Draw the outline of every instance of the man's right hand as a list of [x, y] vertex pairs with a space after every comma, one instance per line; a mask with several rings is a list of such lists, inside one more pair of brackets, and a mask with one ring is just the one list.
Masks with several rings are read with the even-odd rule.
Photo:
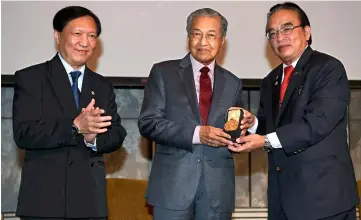
[[229, 140], [231, 137], [229, 134], [225, 133], [222, 129], [213, 127], [211, 126], [201, 126], [199, 131], [200, 141], [203, 145], [204, 144], [215, 147], [227, 146], [228, 145], [233, 145], [233, 142]]
[[105, 112], [103, 109], [95, 108], [94, 107], [95, 103], [95, 99], [92, 99], [86, 108], [74, 119], [73, 123], [77, 126], [81, 133], [85, 134], [94, 133], [98, 134], [107, 132], [107, 127], [111, 125], [110, 119], [111, 121], [112, 117], [110, 116], [99, 116]]

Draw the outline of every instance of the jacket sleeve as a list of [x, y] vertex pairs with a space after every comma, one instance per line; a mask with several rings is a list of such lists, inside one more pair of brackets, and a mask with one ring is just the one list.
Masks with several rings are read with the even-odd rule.
[[[42, 98], [41, 74], [28, 71], [17, 71], [15, 74], [14, 95], [13, 100], [13, 135], [15, 143], [17, 144], [19, 148], [28, 150], [47, 149], [63, 147], [70, 145], [77, 145], [79, 140], [72, 133], [72, 127], [73, 119], [69, 118], [67, 119], [61, 118], [57, 119], [45, 120], [42, 116], [42, 109], [41, 96]], [[38, 69], [37, 72], [41, 72], [41, 69]]]
[[348, 86], [348, 81], [345, 69], [340, 61], [334, 59], [326, 63], [323, 68], [320, 69], [321, 72], [314, 81], [314, 85], [312, 85], [311, 97], [305, 109], [305, 114], [300, 121], [291, 123], [276, 129], [276, 132], [283, 148], [287, 154], [293, 154], [293, 152], [301, 151], [321, 141], [330, 134], [341, 121], [345, 119], [347, 111], [347, 107], [350, 101], [350, 92]]
[[139, 118], [138, 119], [138, 126], [141, 135], [154, 141], [159, 144], [170, 146], [186, 150], [190, 152], [193, 152], [192, 140], [194, 131], [196, 126], [190, 125], [187, 121], [179, 122], [168, 120], [166, 116], [166, 107], [167, 107], [164, 81], [156, 65], [153, 65], [147, 84], [144, 91], [144, 98]]
[[115, 100], [115, 95], [114, 90], [112, 84], [108, 83], [108, 89], [107, 89], [109, 92], [106, 110], [105, 110], [108, 116], [109, 114], [112, 118], [111, 123], [111, 125], [106, 132], [97, 136], [97, 150], [96, 154], [109, 153], [118, 150], [121, 146], [127, 134], [126, 130], [125, 129], [121, 124], [121, 117], [118, 115], [117, 110], [117, 106]]

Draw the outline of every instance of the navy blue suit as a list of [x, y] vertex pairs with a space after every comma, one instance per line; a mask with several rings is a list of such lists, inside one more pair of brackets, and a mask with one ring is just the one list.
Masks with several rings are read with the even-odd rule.
[[347, 137], [347, 107], [350, 101], [350, 94], [347, 77], [344, 67], [340, 61], [333, 57], [323, 53], [314, 51], [309, 46], [300, 57], [293, 73], [283, 101], [283, 106], [279, 110], [279, 97], [282, 74], [282, 64], [276, 68], [263, 79], [261, 87], [261, 94], [259, 111], [257, 117], [259, 121], [258, 134], [265, 134], [276, 132], [282, 146], [282, 149], [275, 149], [269, 153], [268, 192], [269, 220], [277, 220], [281, 209], [289, 220], [313, 220], [327, 217], [350, 210], [358, 204], [359, 200], [353, 167], [348, 148]]

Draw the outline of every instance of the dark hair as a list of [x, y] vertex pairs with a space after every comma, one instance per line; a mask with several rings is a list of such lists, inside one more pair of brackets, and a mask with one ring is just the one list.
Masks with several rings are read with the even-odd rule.
[[[282, 9], [288, 10], [292, 10], [296, 12], [297, 12], [298, 15], [301, 23], [300, 24], [303, 28], [306, 26], [311, 26], [308, 18], [305, 12], [296, 4], [292, 2], [285, 2], [283, 3], [277, 4], [270, 8], [269, 12], [268, 12], [267, 16], [266, 33], [267, 31], [267, 27], [269, 20], [270, 17], [276, 12]], [[312, 43], [312, 37], [310, 34], [310, 37], [308, 41], [308, 45], [311, 45]]]
[[191, 13], [187, 18], [187, 24], [186, 29], [189, 36], [191, 30], [190, 30], [193, 20], [195, 17], [204, 16], [211, 17], [218, 16], [220, 17], [221, 25], [222, 36], [226, 36], [226, 35], [228, 24], [227, 20], [218, 12], [210, 8], [201, 8]]
[[92, 12], [86, 8], [79, 6], [69, 6], [62, 9], [55, 14], [53, 21], [53, 29], [59, 32], [62, 32], [66, 25], [73, 20], [81, 17], [88, 16], [92, 17], [94, 20], [96, 24], [97, 30], [97, 36], [99, 36], [101, 32], [101, 24], [99, 18]]

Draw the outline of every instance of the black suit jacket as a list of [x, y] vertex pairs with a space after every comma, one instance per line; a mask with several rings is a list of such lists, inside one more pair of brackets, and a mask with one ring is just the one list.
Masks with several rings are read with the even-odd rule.
[[269, 153], [268, 192], [269, 220], [277, 219], [278, 212], [282, 207], [288, 219], [299, 220], [325, 218], [348, 210], [355, 206], [359, 201], [353, 167], [348, 148], [347, 137], [347, 122], [346, 117], [350, 96], [346, 72], [341, 62], [335, 58], [323, 53], [314, 51], [309, 46], [300, 58], [293, 73], [283, 101], [283, 106], [279, 110], [279, 96], [282, 74], [282, 64], [275, 69], [262, 81], [260, 106], [258, 114], [259, 124], [258, 133], [265, 134], [276, 132], [283, 149], [276, 149]]
[[[189, 54], [181, 60], [167, 61], [153, 65], [144, 94], [144, 99], [138, 122], [140, 133], [145, 137], [152, 139], [157, 143], [149, 181], [147, 194], [148, 202], [152, 205], [174, 210], [183, 210], [189, 207], [195, 195], [203, 171], [205, 186], [211, 207], [220, 212], [232, 212], [234, 208], [235, 193], [234, 178], [234, 164], [232, 154], [227, 147], [216, 148], [200, 144], [192, 144], [195, 127], [202, 124], [198, 104], [191, 61]], [[241, 106], [241, 95], [242, 87], [241, 80], [228, 71], [215, 64], [213, 94], [211, 106], [207, 124], [219, 128], [223, 128], [227, 109], [232, 106]]]
[[96, 101], [96, 106], [105, 110], [107, 115], [112, 116], [112, 124], [106, 133], [98, 135], [96, 140], [97, 152], [93, 152], [85, 146], [83, 136], [72, 136], [72, 124], [74, 119], [80, 112], [76, 107], [69, 78], [57, 54], [52, 60], [20, 70], [15, 73], [16, 80], [14, 87], [13, 114], [13, 123], [14, 139], [19, 148], [25, 149], [25, 155], [18, 201], [17, 216], [49, 217], [66, 218], [88, 218], [103, 217], [107, 216], [104, 159], [102, 155], [119, 149], [126, 135], [126, 131], [121, 124], [121, 119], [117, 113], [117, 109], [113, 87], [110, 83], [106, 82], [104, 78], [87, 68], [85, 69], [80, 101], [80, 107], [86, 107], [93, 97]]

